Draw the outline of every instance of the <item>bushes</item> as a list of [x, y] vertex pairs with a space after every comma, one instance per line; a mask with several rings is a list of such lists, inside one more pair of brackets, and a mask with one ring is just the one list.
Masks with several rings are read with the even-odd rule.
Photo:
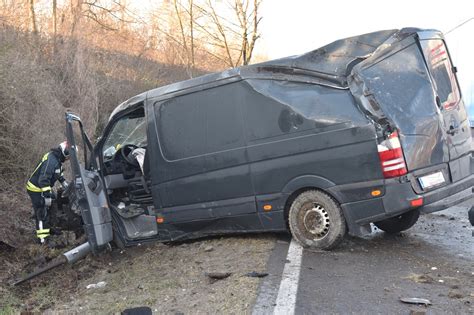
[[54, 79], [45, 67], [39, 62], [40, 58], [32, 53], [32, 48], [27, 43], [27, 38], [8, 30], [3, 30], [0, 34], [0, 41], [2, 45], [0, 56], [0, 110], [2, 114], [0, 118], [0, 186], [2, 190], [9, 190], [21, 182], [21, 178], [25, 178], [32, 165], [38, 162], [38, 157], [44, 149], [45, 145], [50, 146], [63, 137], [56, 126], [60, 124], [60, 117], [56, 114], [62, 111], [61, 103], [55, 95], [55, 84]]
[[133, 96], [157, 86], [185, 79], [187, 75], [184, 67], [164, 66], [154, 61], [135, 56], [91, 48], [80, 42], [67, 39], [58, 40], [54, 53], [49, 39], [20, 32], [12, 28], [0, 26], [0, 218], [0, 241], [15, 246], [25, 242], [20, 240], [32, 236], [24, 233], [24, 229], [33, 231], [33, 221], [29, 219], [30, 205], [25, 189], [25, 183], [44, 153], [65, 139], [64, 113], [68, 110], [75, 112], [80, 116], [91, 139], [95, 139], [107, 121], [110, 113], [117, 105]]
[[94, 138], [108, 119], [109, 114], [117, 105], [130, 97], [157, 86], [187, 78], [185, 68], [164, 66], [154, 61], [117, 52], [111, 52], [89, 48], [77, 41], [64, 39], [60, 40], [54, 53], [51, 45], [47, 39], [24, 33], [2, 26], [0, 30], [0, 191], [20, 191], [24, 189], [24, 183], [44, 152], [55, 146], [65, 138], [64, 112], [70, 110], [80, 115], [90, 137]]
[[51, 42], [47, 39], [20, 32], [4, 26], [0, 26], [0, 217], [5, 218], [0, 226], [5, 233], [0, 232], [0, 242], [5, 239], [2, 234], [11, 234], [11, 230], [2, 227], [16, 227], [24, 225], [29, 216], [30, 206], [24, 184], [44, 153], [65, 139], [64, 113], [68, 110], [75, 112], [80, 116], [91, 139], [95, 139], [107, 121], [110, 113], [118, 104], [133, 96], [157, 86], [185, 79], [187, 75], [184, 67], [166, 66], [151, 60], [116, 52], [93, 49], [77, 41], [62, 39], [57, 41], [57, 48], [53, 54]]

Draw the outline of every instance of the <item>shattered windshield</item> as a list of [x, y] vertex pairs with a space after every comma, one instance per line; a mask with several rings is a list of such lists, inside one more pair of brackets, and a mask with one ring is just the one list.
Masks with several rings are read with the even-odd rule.
[[117, 150], [125, 145], [129, 144], [134, 145], [138, 147], [146, 147], [146, 122], [144, 117], [124, 117], [117, 122], [108, 136], [103, 147], [103, 155], [105, 158], [109, 158], [113, 156]]

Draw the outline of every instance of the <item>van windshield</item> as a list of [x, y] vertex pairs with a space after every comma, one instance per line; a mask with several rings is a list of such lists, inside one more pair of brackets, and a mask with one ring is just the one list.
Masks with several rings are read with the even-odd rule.
[[112, 157], [119, 148], [129, 144], [134, 145], [138, 147], [146, 147], [146, 122], [144, 117], [124, 117], [117, 122], [108, 136], [103, 147], [103, 155], [106, 159]]
[[460, 102], [460, 95], [452, 65], [444, 42], [440, 39], [434, 40], [423, 40], [421, 43], [429, 70], [431, 74], [436, 92], [440, 100], [440, 104], [447, 110], [454, 108]]

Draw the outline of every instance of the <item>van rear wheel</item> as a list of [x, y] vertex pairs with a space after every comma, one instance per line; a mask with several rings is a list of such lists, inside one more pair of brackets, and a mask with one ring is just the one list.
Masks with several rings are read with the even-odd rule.
[[310, 190], [302, 193], [294, 200], [290, 208], [288, 220], [289, 226], [293, 237], [304, 247], [310, 247], [328, 250], [337, 246], [342, 240], [346, 232], [346, 223], [341, 208], [335, 200], [324, 192], [316, 190]]
[[420, 215], [419, 209], [415, 209], [410, 211], [396, 217], [391, 218], [376, 222], [373, 224], [378, 228], [389, 234], [394, 234], [408, 229], [412, 227], [417, 221]]

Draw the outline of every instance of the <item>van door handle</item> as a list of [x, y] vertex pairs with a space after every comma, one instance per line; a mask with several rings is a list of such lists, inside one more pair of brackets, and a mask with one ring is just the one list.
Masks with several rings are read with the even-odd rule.
[[450, 135], [453, 135], [457, 133], [459, 130], [458, 126], [456, 129], [452, 124], [449, 128], [450, 129], [446, 132]]
[[442, 106], [441, 101], [439, 97], [440, 96], [436, 96], [435, 101], [436, 99], [436, 103], [439, 109], [440, 108], [441, 110]]

